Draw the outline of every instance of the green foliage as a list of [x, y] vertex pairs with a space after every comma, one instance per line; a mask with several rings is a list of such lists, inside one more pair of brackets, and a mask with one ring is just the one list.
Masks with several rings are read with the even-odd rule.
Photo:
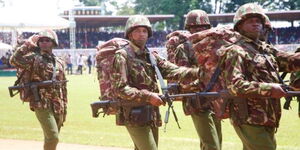
[[212, 2], [209, 0], [136, 0], [134, 4], [136, 5], [135, 9], [137, 13], [148, 14], [174, 14], [175, 18], [171, 20], [166, 20], [168, 28], [183, 29], [184, 24], [184, 15], [188, 13], [190, 11], [194, 9], [202, 9], [208, 12], [208, 13], [211, 12], [212, 6], [210, 2]]
[[[60, 142], [93, 145], [134, 148], [129, 135], [124, 127], [119, 126], [115, 126], [114, 116], [109, 116], [96, 118], [92, 118], [91, 110], [89, 104], [97, 100], [99, 95], [99, 88], [97, 78], [95, 74], [91, 75], [73, 75], [67, 76], [68, 81], [68, 99], [69, 99], [67, 120], [62, 129], [60, 135]], [[15, 77], [0, 77], [0, 111], [0, 138], [5, 139], [19, 139], [43, 141], [43, 136], [41, 128], [35, 116], [34, 112], [30, 111], [28, 107], [28, 103], [23, 103], [18, 99], [18, 95], [13, 98], [10, 98], [8, 92], [7, 87], [13, 84], [16, 79]], [[160, 128], [159, 149], [164, 150], [186, 150], [199, 149], [199, 140], [194, 128], [191, 117], [184, 115], [182, 109], [180, 102], [175, 102], [175, 109], [182, 129], [178, 129], [176, 124], [172, 115], [167, 126], [167, 132], [163, 133], [163, 127]], [[300, 137], [299, 130], [300, 124], [300, 120], [297, 116], [297, 103], [293, 100], [292, 105], [293, 109], [288, 111], [284, 110], [280, 126], [276, 135], [278, 150], [300, 150], [300, 145], [299, 141]], [[242, 149], [242, 145], [230, 124], [229, 120], [225, 120], [222, 122], [223, 138], [223, 142], [222, 146], [224, 150], [238, 150]], [[164, 118], [166, 107], [161, 107], [161, 113], [163, 118]]]
[[80, 0], [81, 3], [82, 1], [85, 5], [86, 6], [100, 6], [101, 3], [107, 0]]

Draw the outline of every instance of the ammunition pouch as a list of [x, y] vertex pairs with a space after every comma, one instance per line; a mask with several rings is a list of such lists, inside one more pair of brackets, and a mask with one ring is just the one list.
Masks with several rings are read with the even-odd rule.
[[142, 126], [151, 124], [153, 120], [153, 114], [152, 116], [153, 108], [153, 107], [149, 105], [145, 105], [147, 106], [143, 106], [132, 108], [130, 115], [130, 120], [129, 120], [131, 124], [135, 124], [139, 126]]
[[153, 106], [149, 105], [143, 105], [145, 106], [131, 107], [122, 107], [118, 113], [116, 115], [116, 124], [119, 125], [126, 125], [126, 124], [134, 126], [141, 126], [150, 125], [153, 123], [154, 119], [153, 113], [154, 109]]
[[185, 115], [190, 115], [194, 113], [204, 112], [209, 110], [210, 108], [209, 104], [209, 100], [207, 98], [203, 97], [186, 97], [188, 98], [184, 98], [183, 102], [182, 105], [183, 103], [183, 108]]
[[230, 114], [230, 118], [233, 120], [234, 124], [238, 125], [245, 124], [247, 120], [249, 114], [248, 111], [247, 99], [240, 98], [236, 98], [234, 99], [230, 99], [231, 103], [230, 101], [229, 108]]

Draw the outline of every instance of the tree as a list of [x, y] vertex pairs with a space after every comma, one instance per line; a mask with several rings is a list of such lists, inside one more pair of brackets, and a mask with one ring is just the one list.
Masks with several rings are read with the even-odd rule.
[[186, 14], [190, 11], [194, 9], [201, 9], [207, 12], [208, 13], [212, 12], [212, 9], [211, 0], [135, 0], [134, 5], [135, 3], [135, 9], [137, 13], [142, 14], [174, 14], [175, 18], [171, 20], [166, 20], [166, 25], [170, 28], [176, 28], [183, 29], [185, 17], [183, 16]]
[[112, 1], [114, 0], [80, 0], [81, 3], [82, 1], [85, 6], [101, 6], [103, 10], [101, 10], [105, 13], [103, 14], [110, 15], [113, 13], [109, 10], [108, 10], [106, 5]]
[[[222, 12], [229, 13], [236, 12], [236, 11], [241, 5], [252, 2], [252, 3], [256, 3], [266, 9], [271, 10], [283, 10], [281, 9], [287, 10], [291, 10], [300, 9], [300, 1], [298, 0], [262, 0], [256, 1], [258, 0], [226, 0], [223, 8], [225, 8]], [[217, 1], [221, 1], [222, 3], [222, 0], [215, 0]]]
[[300, 0], [279, 0], [274, 3], [274, 8], [277, 9], [292, 10], [300, 9]]

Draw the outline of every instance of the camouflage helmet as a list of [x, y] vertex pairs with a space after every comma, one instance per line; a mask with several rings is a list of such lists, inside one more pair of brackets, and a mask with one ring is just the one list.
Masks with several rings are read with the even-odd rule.
[[268, 16], [265, 15], [265, 20], [266, 18], [265, 23], [265, 28], [269, 30], [272, 30], [272, 27], [271, 22]]
[[47, 29], [45, 30], [44, 30], [38, 33], [39, 39], [38, 40], [43, 37], [46, 37], [51, 39], [55, 45], [56, 46], [58, 46], [58, 39], [57, 35], [53, 30]]
[[211, 26], [210, 23], [208, 16], [206, 12], [202, 10], [194, 10], [190, 11], [186, 16], [185, 23], [185, 29], [187, 29], [191, 26], [198, 25], [204, 25]]
[[148, 37], [151, 37], [152, 35], [152, 28], [150, 22], [148, 18], [142, 15], [134, 15], [130, 17], [129, 17], [126, 23], [125, 30], [125, 37], [126, 39], [130, 38], [127, 36], [135, 29], [133, 28], [140, 27], [146, 27], [148, 31]]
[[234, 30], [238, 30], [237, 28], [239, 24], [240, 24], [244, 21], [250, 17], [258, 17], [262, 19], [262, 23], [263, 25], [266, 21], [266, 16], [264, 12], [263, 11], [262, 7], [254, 3], [249, 3], [242, 5], [237, 11], [233, 19], [234, 26]]

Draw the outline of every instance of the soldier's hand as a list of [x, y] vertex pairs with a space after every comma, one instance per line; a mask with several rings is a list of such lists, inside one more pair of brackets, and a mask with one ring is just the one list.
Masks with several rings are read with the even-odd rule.
[[271, 97], [274, 98], [280, 98], [286, 96], [286, 94], [287, 94], [281, 86], [281, 84], [274, 83], [270, 83], [271, 87], [272, 87], [271, 92]]
[[151, 93], [149, 103], [155, 106], [165, 105], [165, 104], [162, 99], [161, 99], [157, 93]]
[[35, 34], [31, 36], [25, 41], [25, 43], [26, 45], [31, 48], [36, 47], [37, 47], [37, 43], [39, 36]]

